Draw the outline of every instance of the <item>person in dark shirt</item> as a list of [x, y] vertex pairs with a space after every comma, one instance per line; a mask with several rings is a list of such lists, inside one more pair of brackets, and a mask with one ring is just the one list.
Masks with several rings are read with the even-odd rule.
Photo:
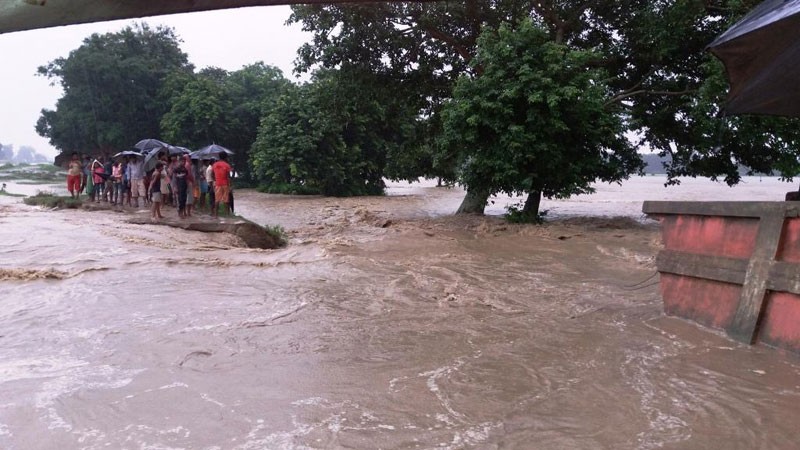
[[172, 174], [177, 192], [177, 196], [179, 217], [183, 218], [187, 217], [186, 204], [187, 200], [188, 178], [188, 172], [184, 164], [173, 164]]

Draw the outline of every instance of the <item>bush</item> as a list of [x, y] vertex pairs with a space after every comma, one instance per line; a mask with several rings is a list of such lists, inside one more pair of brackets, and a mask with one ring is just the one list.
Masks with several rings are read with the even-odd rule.
[[51, 192], [46, 191], [42, 191], [33, 196], [27, 197], [22, 201], [26, 204], [33, 206], [40, 206], [48, 208], [67, 209], [77, 209], [81, 207], [83, 203], [79, 200], [68, 196], [58, 196]]
[[278, 225], [272, 225], [274, 226], [267, 225], [262, 226], [267, 232], [270, 235], [277, 241], [280, 247], [285, 247], [288, 243], [288, 236], [282, 226]]
[[507, 212], [505, 216], [506, 220], [511, 223], [528, 223], [539, 224], [543, 223], [548, 212], [547, 210], [541, 210], [538, 214], [534, 213], [526, 213], [523, 211], [524, 203], [520, 202], [513, 205], [508, 205], [506, 208]]

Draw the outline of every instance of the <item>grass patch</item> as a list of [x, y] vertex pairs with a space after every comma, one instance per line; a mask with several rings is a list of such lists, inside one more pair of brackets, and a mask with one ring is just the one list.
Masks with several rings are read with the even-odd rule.
[[59, 196], [55, 195], [51, 192], [40, 192], [33, 196], [27, 197], [22, 201], [26, 204], [33, 206], [40, 206], [53, 209], [53, 208], [60, 209], [77, 209], [81, 207], [82, 203], [79, 199], [75, 199], [68, 196]]
[[508, 205], [506, 208], [507, 212], [505, 218], [508, 222], [520, 224], [524, 223], [533, 224], [543, 224], [548, 213], [548, 210], [540, 210], [539, 214], [530, 214], [523, 211], [524, 205], [521, 201], [519, 203], [512, 205]]
[[272, 226], [268, 225], [264, 225], [263, 227], [269, 235], [273, 237], [277, 242], [279, 247], [285, 247], [288, 243], [288, 235], [285, 231], [283, 227], [279, 225], [274, 225]]

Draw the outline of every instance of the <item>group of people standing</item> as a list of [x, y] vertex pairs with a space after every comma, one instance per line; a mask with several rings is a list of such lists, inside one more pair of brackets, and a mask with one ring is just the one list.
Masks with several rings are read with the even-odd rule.
[[140, 197], [144, 206], [150, 206], [152, 219], [162, 219], [161, 204], [168, 204], [176, 207], [180, 218], [190, 217], [195, 204], [200, 210], [209, 207], [212, 216], [218, 216], [220, 204], [224, 212], [233, 213], [233, 194], [231, 190], [231, 167], [227, 161], [227, 154], [220, 152], [218, 160], [193, 160], [187, 155], [168, 155], [165, 151], [157, 155], [158, 161], [153, 170], [145, 171], [143, 157], [136, 155], [122, 156], [115, 160], [104, 155], [94, 160], [87, 156], [82, 160], [77, 152], [72, 152], [67, 174], [67, 188], [73, 198], [77, 198], [85, 191], [93, 202], [107, 202], [117, 205], [138, 208]]

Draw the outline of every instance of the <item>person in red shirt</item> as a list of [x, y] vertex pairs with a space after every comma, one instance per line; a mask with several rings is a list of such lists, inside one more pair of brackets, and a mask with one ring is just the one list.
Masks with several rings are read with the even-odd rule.
[[219, 161], [215, 162], [212, 167], [213, 169], [215, 182], [214, 191], [217, 203], [212, 210], [212, 216], [216, 217], [218, 214], [218, 205], [223, 204], [223, 211], [227, 211], [228, 206], [227, 205], [230, 192], [230, 179], [231, 167], [227, 162], [227, 154], [223, 152], [219, 154]]

